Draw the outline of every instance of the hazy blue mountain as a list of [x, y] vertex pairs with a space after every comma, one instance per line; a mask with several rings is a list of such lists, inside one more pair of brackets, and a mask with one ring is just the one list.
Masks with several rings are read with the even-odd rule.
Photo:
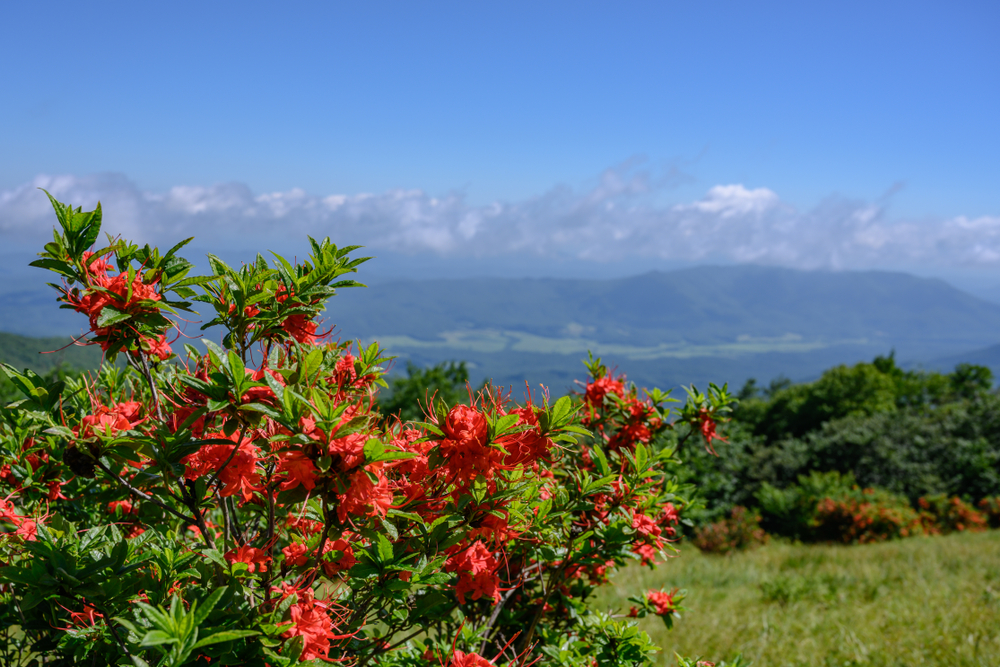
[[666, 273], [654, 272], [626, 279], [601, 281], [539, 279], [479, 279], [394, 282], [344, 291], [330, 303], [330, 317], [348, 336], [407, 335], [420, 340], [436, 340], [442, 333], [476, 330], [507, 330], [524, 332], [553, 339], [586, 338], [606, 343], [646, 347], [664, 344], [715, 345], [737, 342], [739, 338], [821, 341], [826, 344], [863, 339], [870, 343], [892, 345], [903, 351], [950, 347], [958, 351], [996, 342], [1000, 335], [1000, 306], [972, 297], [939, 280], [887, 272], [809, 272], [767, 267], [702, 267]]
[[469, 360], [473, 377], [492, 377], [500, 383], [517, 382], [519, 378], [565, 388], [583, 373], [579, 361], [590, 348], [640, 382], [666, 387], [689, 382], [723, 381], [738, 384], [750, 376], [766, 381], [780, 374], [799, 380], [812, 378], [831, 365], [867, 360], [895, 349], [901, 362], [919, 363], [984, 347], [1000, 340], [1000, 307], [962, 292], [942, 281], [889, 272], [810, 272], [768, 267], [697, 267], [667, 273], [655, 272], [621, 280], [491, 279], [401, 281], [342, 291], [329, 305], [329, 318], [341, 338], [377, 339], [394, 353], [423, 364], [449, 359]]
[[929, 370], [952, 370], [958, 363], [969, 363], [991, 367], [999, 378], [1000, 376], [1000, 345], [995, 345], [970, 351], [963, 353], [950, 355], [930, 360], [922, 365]]
[[[640, 383], [667, 386], [712, 380], [737, 384], [752, 376], [763, 382], [781, 374], [796, 380], [810, 379], [832, 365], [867, 360], [895, 349], [901, 363], [922, 364], [976, 361], [965, 354], [1000, 343], [1000, 307], [954, 288], [946, 282], [899, 273], [806, 271], [754, 266], [692, 268], [612, 280], [494, 278], [376, 282], [370, 287], [343, 290], [328, 303], [327, 324], [339, 339], [379, 340], [390, 353], [422, 364], [451, 359], [468, 361], [474, 382], [490, 376], [498, 383], [544, 383], [560, 393], [583, 375], [580, 360], [590, 349]], [[33, 334], [79, 334], [86, 323], [82, 315], [57, 310], [51, 290], [40, 285], [37, 289], [0, 291], [1, 330]], [[197, 326], [188, 325], [189, 334], [197, 334]]]

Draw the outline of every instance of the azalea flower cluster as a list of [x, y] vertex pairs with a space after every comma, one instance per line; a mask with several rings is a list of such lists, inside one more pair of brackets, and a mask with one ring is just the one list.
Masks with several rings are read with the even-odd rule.
[[88, 251], [82, 257], [84, 289], [74, 288], [65, 290], [65, 301], [77, 311], [87, 315], [90, 325], [90, 331], [105, 352], [117, 345], [121, 346], [132, 339], [137, 339], [143, 351], [161, 360], [169, 358], [173, 353], [163, 333], [145, 337], [130, 327], [116, 327], [108, 323], [106, 312], [138, 319], [145, 315], [154, 315], [158, 313], [157, 302], [162, 300], [157, 290], [158, 277], [127, 271], [121, 272], [116, 275], [108, 275], [113, 266], [106, 260], [107, 255], [101, 256]]
[[[54, 383], [4, 367], [27, 397], [2, 413], [0, 482], [10, 494], [0, 506], [0, 557], [9, 565], [0, 571], [0, 620], [33, 629], [17, 641], [24, 656], [48, 646], [77, 661], [110, 655], [149, 662], [292, 665], [303, 661], [393, 665], [466, 665], [647, 664], [656, 649], [647, 635], [629, 629], [630, 619], [588, 608], [593, 589], [630, 562], [655, 567], [673, 552], [688, 493], [667, 471], [678, 464], [675, 447], [693, 433], [710, 444], [729, 399], [724, 390], [692, 395], [672, 420], [665, 392], [639, 390], [591, 358], [591, 378], [580, 393], [553, 401], [544, 390], [518, 404], [509, 393], [486, 387], [458, 406], [431, 401], [424, 422], [401, 423], [378, 413], [378, 391], [390, 360], [378, 347], [329, 341], [317, 320], [325, 299], [354, 282], [342, 279], [363, 260], [350, 259], [351, 249], [313, 240], [310, 259], [294, 266], [279, 256], [273, 267], [260, 258], [236, 270], [211, 255], [212, 275], [185, 279], [185, 260], [113, 240], [107, 250], [92, 252], [95, 216], [55, 203], [63, 229], [40, 263], [82, 286], [64, 289], [62, 298], [89, 318], [90, 332], [110, 357], [125, 349], [128, 367], [106, 366], [91, 378]], [[200, 300], [215, 309], [201, 347], [186, 345], [182, 360], [165, 353], [163, 307], [181, 310]], [[643, 598], [669, 623], [682, 596], [672, 591]]]

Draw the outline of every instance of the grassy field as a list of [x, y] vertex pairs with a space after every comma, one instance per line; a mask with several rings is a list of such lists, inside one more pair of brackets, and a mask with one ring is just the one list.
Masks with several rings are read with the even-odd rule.
[[688, 591], [683, 616], [669, 633], [658, 618], [643, 619], [643, 627], [664, 650], [659, 663], [673, 666], [673, 652], [714, 660], [729, 659], [740, 652], [757, 667], [800, 666], [902, 666], [997, 667], [1000, 663], [1000, 531], [911, 539], [866, 546], [832, 546], [773, 543], [752, 552], [725, 557], [703, 555], [687, 544], [679, 556], [653, 572], [633, 567], [619, 573], [611, 586], [601, 591], [603, 604], [627, 610], [626, 597], [654, 588], [677, 586]]
[[745, 335], [726, 343], [703, 345], [684, 343], [661, 343], [655, 346], [640, 346], [610, 343], [579, 337], [553, 338], [520, 331], [480, 329], [441, 332], [436, 340], [419, 340], [410, 336], [398, 335], [368, 336], [364, 339], [367, 344], [376, 341], [390, 350], [425, 349], [445, 349], [463, 352], [497, 353], [507, 351], [552, 354], [585, 355], [589, 350], [597, 356], [645, 360], [673, 358], [684, 359], [701, 356], [720, 356], [774, 352], [785, 353], [811, 352], [835, 345], [866, 345], [871, 342], [865, 338], [833, 341], [807, 340], [793, 334], [776, 337], [753, 337]]

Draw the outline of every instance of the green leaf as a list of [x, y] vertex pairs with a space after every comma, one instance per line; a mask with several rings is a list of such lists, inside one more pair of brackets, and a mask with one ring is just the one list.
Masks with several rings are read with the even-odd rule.
[[225, 560], [217, 549], [206, 549], [201, 549], [201, 553], [207, 558], [214, 563], [221, 566], [225, 570], [229, 570], [229, 563]]
[[385, 445], [378, 438], [371, 438], [365, 443], [363, 451], [366, 461], [371, 462], [379, 460], [382, 455], [385, 451]]
[[404, 518], [415, 522], [419, 525], [426, 525], [423, 517], [416, 513], [397, 510], [393, 509], [389, 509], [387, 514], [390, 516]]
[[493, 429], [493, 436], [494, 438], [502, 434], [517, 422], [519, 415], [515, 414], [509, 414], [501, 417], [495, 420], [492, 425]]
[[398, 540], [399, 536], [398, 532], [395, 526], [390, 522], [384, 519], [380, 519], [383, 528], [390, 537], [394, 540]]
[[415, 452], [395, 451], [385, 451], [385, 452], [372, 459], [365, 458], [368, 463], [381, 462], [410, 459], [419, 456]]
[[637, 474], [645, 471], [648, 458], [648, 452], [644, 445], [640, 442], [637, 441], [635, 449], [635, 467]]
[[305, 358], [303, 361], [301, 374], [303, 378], [310, 378], [318, 371], [322, 364], [323, 358], [323, 351], [317, 348], [312, 350]]
[[127, 320], [131, 318], [132, 314], [117, 309], [111, 306], [107, 306], [102, 309], [97, 322], [97, 326], [101, 328], [107, 327]]
[[202, 339], [209, 353], [209, 355], [214, 365], [218, 367], [224, 366], [223, 360], [226, 353], [217, 344], [212, 341], [207, 339]]
[[558, 428], [568, 422], [573, 410], [572, 407], [572, 399], [568, 396], [563, 396], [552, 406], [550, 423], [553, 428]]
[[205, 284], [213, 281], [217, 279], [216, 276], [194, 276], [192, 277], [186, 278], [178, 282], [171, 285], [172, 288], [188, 287], [188, 286]]
[[231, 350], [227, 356], [229, 369], [235, 382], [242, 383], [246, 377], [245, 367], [241, 359], [237, 353]]
[[211, 267], [215, 276], [224, 276], [233, 272], [231, 268], [228, 265], [215, 255], [209, 253], [207, 256]]
[[262, 374], [266, 383], [280, 403], [284, 403], [284, 386], [275, 379], [269, 372], [266, 371]]
[[201, 605], [196, 608], [194, 615], [194, 625], [197, 627], [202, 625], [226, 591], [228, 587], [223, 586], [215, 590], [203, 601]]
[[240, 638], [259, 635], [260, 633], [256, 631], [244, 630], [230, 630], [217, 633], [198, 641], [194, 646], [195, 649], [212, 644], [235, 640]]
[[172, 636], [161, 630], [155, 630], [147, 633], [143, 638], [141, 642], [141, 646], [146, 647], [152, 647], [167, 644], [177, 643], [181, 640], [176, 637]]
[[393, 559], [393, 550], [391, 542], [383, 535], [379, 533], [377, 541], [377, 551], [378, 557], [381, 563], [390, 563]]
[[548, 514], [551, 510], [553, 503], [551, 498], [548, 498], [540, 503], [538, 506], [538, 510], [536, 516], [536, 521], [542, 521]]
[[592, 451], [602, 477], [610, 474], [610, 468], [606, 456], [600, 447], [594, 444]]

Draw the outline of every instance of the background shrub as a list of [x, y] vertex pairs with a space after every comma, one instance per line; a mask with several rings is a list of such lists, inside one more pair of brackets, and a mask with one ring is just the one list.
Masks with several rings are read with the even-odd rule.
[[922, 532], [920, 517], [903, 499], [881, 490], [864, 489], [860, 498], [855, 495], [840, 499], [824, 498], [818, 502], [812, 524], [814, 540], [822, 541], [837, 541], [845, 543], [870, 543], [911, 536]]
[[701, 551], [708, 553], [718, 553], [722, 554], [754, 547], [767, 542], [768, 537], [760, 525], [760, 516], [740, 506], [732, 508], [730, 517], [701, 527], [696, 532], [693, 542]]
[[1000, 496], [993, 496], [995, 497], [984, 498], [979, 502], [979, 506], [985, 517], [990, 528], [1000, 528]]
[[904, 496], [878, 489], [859, 489], [852, 474], [842, 475], [835, 471], [824, 473], [816, 472], [799, 477], [798, 483], [781, 490], [765, 482], [758, 494], [765, 529], [770, 532], [806, 541], [869, 543], [922, 533], [920, 517]]
[[989, 524], [985, 514], [978, 511], [957, 497], [949, 498], [942, 494], [919, 499], [920, 514], [926, 530], [933, 533], [948, 533], [967, 530], [975, 532], [986, 530]]

